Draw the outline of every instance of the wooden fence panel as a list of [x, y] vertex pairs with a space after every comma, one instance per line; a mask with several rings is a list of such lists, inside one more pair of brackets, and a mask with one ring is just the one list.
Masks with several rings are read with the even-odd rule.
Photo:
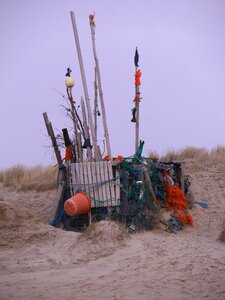
[[98, 162], [92, 162], [72, 163], [71, 166], [72, 184], [74, 187], [74, 191], [83, 190], [91, 199], [91, 207], [99, 207], [116, 206], [120, 204], [118, 200], [120, 197], [120, 180], [116, 171], [117, 178], [115, 179], [113, 175], [112, 165], [112, 161], [102, 161]]

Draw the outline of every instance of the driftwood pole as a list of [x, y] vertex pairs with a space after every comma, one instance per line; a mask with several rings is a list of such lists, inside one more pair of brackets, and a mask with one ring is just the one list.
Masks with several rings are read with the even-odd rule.
[[94, 89], [94, 119], [95, 133], [96, 143], [97, 141], [97, 116], [99, 112], [98, 109], [98, 103], [97, 105], [98, 97], [98, 91], [97, 78], [96, 65], [94, 69], [95, 74]]
[[110, 159], [112, 158], [111, 153], [111, 152], [108, 129], [106, 120], [105, 103], [104, 105], [103, 93], [102, 89], [100, 71], [99, 64], [97, 56], [95, 41], [95, 28], [94, 15], [90, 15], [89, 17], [91, 32], [92, 41], [93, 51], [95, 61], [97, 76], [99, 92], [100, 101], [101, 105], [102, 117], [103, 121], [104, 133], [106, 143], [106, 147], [107, 153]]
[[[134, 100], [136, 101], [135, 105], [136, 109], [136, 119], [135, 134], [135, 152], [136, 152], [139, 146], [139, 116], [140, 118], [139, 113], [139, 101], [141, 100]], [[136, 85], [135, 89], [136, 91], [136, 95], [140, 95], [139, 88], [140, 87]]]
[[139, 146], [139, 118], [140, 120], [139, 112], [140, 94], [140, 78], [142, 73], [141, 72], [139, 68], [138, 70], [139, 64], [138, 66], [139, 56], [137, 49], [138, 48], [136, 48], [134, 60], [135, 66], [135, 100], [134, 98], [135, 106], [135, 120], [136, 124], [135, 129], [135, 154]]
[[62, 164], [62, 160], [61, 156], [57, 143], [53, 129], [52, 125], [48, 118], [48, 116], [46, 112], [45, 113], [44, 111], [43, 116], [47, 130], [49, 136], [50, 136], [54, 150], [56, 157], [57, 161], [59, 165]]
[[89, 97], [87, 85], [85, 73], [82, 56], [79, 39], [77, 27], [74, 12], [72, 11], [70, 11], [71, 18], [73, 29], [75, 41], [77, 52], [79, 63], [82, 80], [85, 98], [86, 106], [87, 107], [88, 119], [92, 137], [94, 150], [95, 155], [95, 159], [98, 160], [100, 159], [97, 145], [95, 135], [94, 125], [93, 121], [91, 108], [90, 103], [90, 99]]

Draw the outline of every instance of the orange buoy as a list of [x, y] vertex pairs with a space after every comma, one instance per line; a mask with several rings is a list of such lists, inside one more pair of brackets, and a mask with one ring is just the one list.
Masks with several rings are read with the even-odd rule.
[[65, 201], [64, 205], [64, 209], [67, 215], [72, 216], [78, 215], [87, 214], [90, 212], [91, 206], [91, 201], [89, 197], [83, 192], [77, 192], [72, 197]]

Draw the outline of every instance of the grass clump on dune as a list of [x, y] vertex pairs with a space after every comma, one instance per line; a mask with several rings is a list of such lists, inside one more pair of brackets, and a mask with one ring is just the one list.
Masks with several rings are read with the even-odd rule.
[[221, 164], [225, 163], [225, 146], [219, 145], [210, 150], [204, 149], [206, 148], [188, 147], [184, 148], [178, 151], [174, 150], [169, 150], [162, 156], [160, 158], [161, 161], [168, 161], [166, 162], [173, 161], [181, 161], [190, 160], [190, 159], [199, 163], [203, 163], [207, 161], [209, 163], [217, 164], [217, 163]]
[[56, 168], [51, 166], [47, 167], [38, 166], [29, 168], [19, 165], [0, 171], [0, 181], [5, 187], [9, 187], [17, 191], [26, 191], [30, 190], [43, 191], [49, 190], [55, 188], [56, 184], [56, 180], [57, 172]]
[[162, 161], [168, 161], [166, 162], [175, 161], [182, 161], [180, 162], [190, 159], [195, 160], [198, 162], [202, 162], [209, 159], [209, 153], [206, 149], [202, 148], [191, 147], [187, 147], [178, 151], [172, 150], [167, 151], [161, 158]]

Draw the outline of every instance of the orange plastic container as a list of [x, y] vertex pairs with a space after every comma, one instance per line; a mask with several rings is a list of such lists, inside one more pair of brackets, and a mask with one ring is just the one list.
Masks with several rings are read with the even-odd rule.
[[83, 192], [77, 192], [72, 197], [65, 201], [64, 205], [64, 209], [67, 215], [72, 216], [78, 215], [87, 214], [90, 212], [91, 206], [91, 201], [89, 197]]

